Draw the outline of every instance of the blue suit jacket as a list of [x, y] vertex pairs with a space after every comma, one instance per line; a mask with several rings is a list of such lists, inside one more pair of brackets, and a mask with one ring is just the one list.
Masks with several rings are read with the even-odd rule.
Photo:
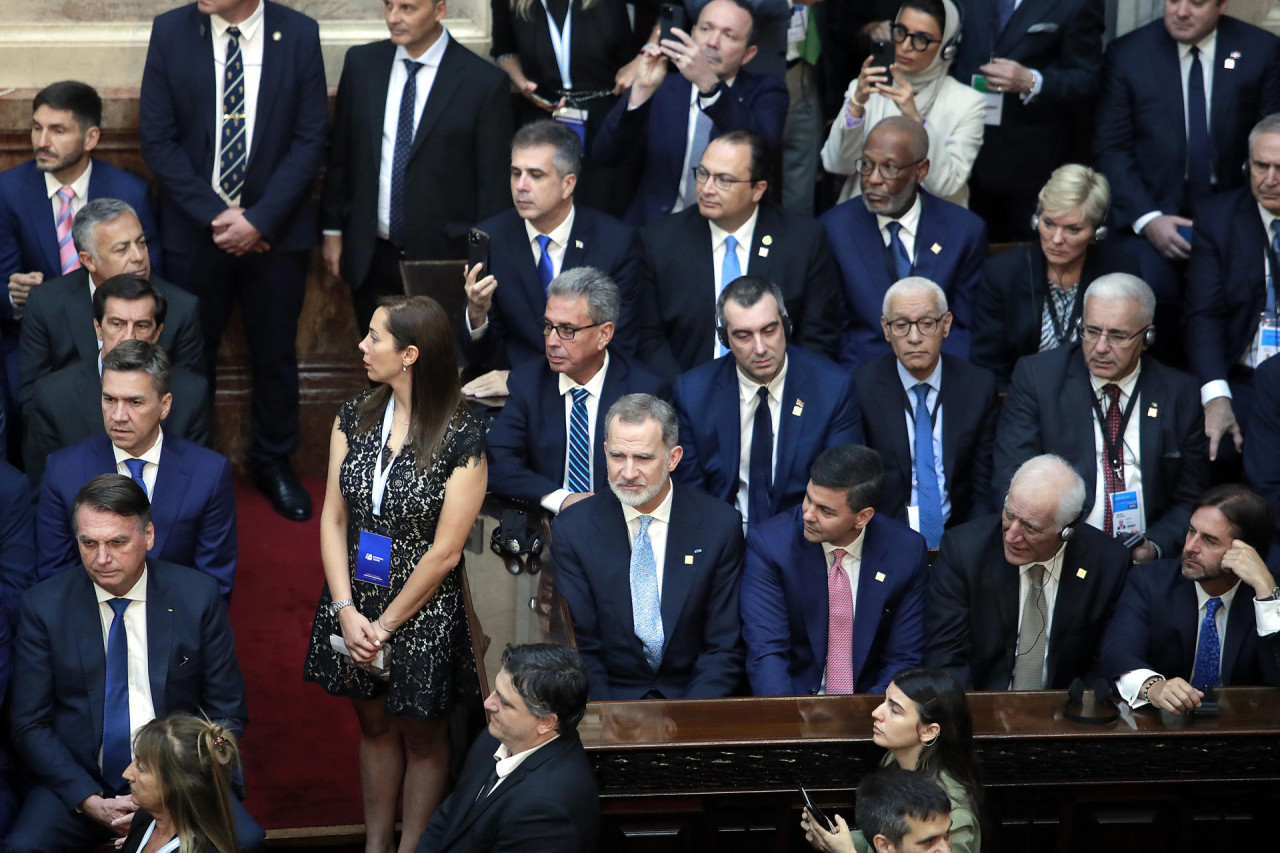
[[[529, 361], [546, 361], [542, 328], [546, 301], [523, 219], [511, 208], [475, 226], [491, 236], [490, 271], [499, 281], [488, 316], [488, 329], [474, 342], [466, 328], [465, 312], [460, 312], [456, 328], [463, 355], [473, 365], [488, 363], [504, 347], [507, 363], [514, 368]], [[605, 273], [619, 286], [622, 308], [610, 350], [631, 355], [635, 352], [635, 308], [639, 300], [639, 272], [632, 229], [612, 217], [581, 205], [575, 205], [574, 219], [562, 265], [562, 272], [589, 265]]]
[[[821, 216], [842, 276], [847, 314], [839, 361], [855, 369], [873, 358], [893, 352], [880, 327], [884, 294], [897, 278], [890, 274], [885, 246], [874, 214], [868, 211], [862, 198], [854, 197]], [[939, 285], [946, 293], [954, 320], [950, 336], [943, 342], [943, 352], [967, 360], [969, 356], [973, 301], [987, 248], [986, 224], [973, 212], [919, 190], [921, 208], [912, 275], [926, 277]]]
[[[61, 275], [56, 229], [44, 177], [32, 159], [0, 174], [0, 273], [6, 281], [9, 275], [18, 272], [42, 272], [46, 282]], [[147, 184], [142, 178], [119, 169], [100, 159], [94, 159], [88, 187], [88, 199], [113, 198], [127, 202], [134, 208], [148, 240], [153, 275], [161, 274], [159, 234], [147, 194]], [[12, 308], [7, 297], [0, 299], [0, 317], [12, 317]]]
[[739, 590], [743, 552], [741, 521], [735, 510], [695, 490], [675, 485], [666, 547], [660, 607], [664, 631], [663, 659], [656, 674], [650, 667], [634, 628], [630, 580], [630, 538], [619, 500], [608, 490], [573, 505], [557, 517], [553, 525], [552, 550], [556, 587], [568, 604], [578, 648], [589, 675], [591, 700], [627, 700], [657, 696], [671, 698], [727, 697], [740, 687], [743, 674], [743, 651], [739, 615]]
[[[15, 648], [11, 721], [14, 746], [41, 783], [52, 790], [70, 811], [91, 793], [112, 791], [102, 780], [97, 758], [102, 744], [105, 667], [105, 653], [98, 606], [92, 582], [82, 566], [36, 585], [23, 597]], [[157, 718], [178, 711], [207, 716], [240, 734], [248, 720], [243, 680], [236, 656], [231, 627], [213, 581], [195, 571], [156, 560], [148, 560], [146, 623], [150, 689]]]
[[[172, 434], [165, 434], [152, 502], [152, 518], [155, 528], [155, 541], [148, 557], [195, 568], [217, 581], [220, 592], [229, 601], [234, 579], [237, 557], [236, 516], [229, 461], [220, 454]], [[96, 475], [117, 472], [111, 442], [105, 431], [48, 456], [37, 515], [37, 568], [41, 580], [81, 565], [71, 525], [71, 507], [80, 488]]]
[[[317, 215], [310, 195], [326, 143], [327, 95], [317, 22], [298, 12], [266, 0], [261, 32], [271, 35], [265, 39], [255, 126], [240, 203], [249, 221], [260, 230], [272, 249], [291, 251], [308, 249], [318, 241]], [[210, 222], [228, 207], [210, 185], [219, 130], [215, 122], [215, 82], [212, 31], [209, 18], [193, 2], [155, 17], [140, 90], [140, 145], [143, 157], [161, 185], [162, 240], [166, 251], [190, 252], [210, 240]]]
[[[544, 359], [512, 369], [508, 381], [509, 395], [490, 430], [487, 440], [490, 463], [490, 489], [496, 494], [536, 504], [545, 496], [562, 487], [568, 447], [564, 399], [559, 390], [559, 374], [553, 372]], [[601, 393], [592, 443], [594, 492], [608, 492], [608, 473], [603, 448], [605, 414], [619, 397], [632, 393], [648, 393], [667, 399], [671, 391], [665, 383], [639, 364], [610, 349], [610, 361]]]
[[[863, 432], [856, 391], [848, 371], [822, 357], [795, 346], [787, 346], [788, 364], [776, 446], [777, 461], [769, 494], [771, 515], [800, 504], [809, 479], [809, 469], [817, 455], [830, 447], [863, 442]], [[674, 475], [679, 481], [736, 506], [741, 449], [740, 396], [735, 359], [730, 355], [703, 364], [680, 377], [675, 386], [675, 404], [679, 420], [680, 442], [685, 452]]]
[[[1180, 677], [1189, 681], [1194, 670], [1197, 632], [1201, 620], [1194, 583], [1182, 577], [1180, 559], [1165, 559], [1133, 566], [1102, 642], [1103, 674], [1112, 679], [1138, 668], [1151, 669], [1169, 678]], [[1256, 628], [1253, 589], [1245, 584], [1238, 584], [1228, 615], [1220, 662], [1222, 685], [1261, 685], [1280, 686], [1280, 632], [1259, 638]]]
[[[1161, 18], [1113, 42], [1107, 49], [1102, 88], [1097, 108], [1094, 148], [1097, 168], [1110, 178], [1112, 189], [1112, 225], [1125, 227], [1152, 210], [1174, 215], [1185, 209], [1186, 129], [1182, 74], [1177, 46]], [[1218, 19], [1212, 92], [1208, 93], [1211, 121], [1209, 126], [1217, 191], [1222, 192], [1245, 184], [1240, 165], [1248, 158], [1247, 138], [1251, 128], [1263, 117], [1280, 110], [1280, 40], [1274, 34], [1224, 15]], [[1223, 65], [1230, 58], [1233, 68]]]
[[0, 459], [0, 610], [6, 605], [10, 616], [16, 615], [20, 595], [36, 582], [35, 513], [31, 489], [24, 474]]
[[[608, 165], [623, 163], [638, 144], [643, 147], [643, 165], [639, 186], [625, 218], [628, 223], [640, 225], [672, 212], [682, 182], [692, 85], [675, 71], [670, 71], [652, 97], [636, 110], [628, 110], [629, 90], [621, 96], [599, 129], [591, 150], [593, 159]], [[744, 68], [738, 75], [733, 86], [704, 111], [712, 121], [711, 139], [732, 130], [750, 130], [761, 135], [771, 149], [779, 144], [788, 107], [788, 91], [780, 77], [755, 75]]]
[[[743, 633], [747, 648], [747, 671], [753, 695], [812, 695], [820, 689], [826, 664], [828, 619], [827, 569], [822, 546], [804, 539], [801, 507], [797, 507], [749, 531], [741, 597]], [[897, 671], [921, 663], [923, 650], [927, 551], [924, 538], [901, 523], [877, 513], [866, 527], [854, 612], [852, 646], [854, 688], [857, 693], [882, 692]]]

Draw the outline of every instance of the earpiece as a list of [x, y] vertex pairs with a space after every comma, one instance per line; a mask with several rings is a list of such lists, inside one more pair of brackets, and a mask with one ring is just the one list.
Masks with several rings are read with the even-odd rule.
[[1082, 523], [1086, 516], [1086, 512], [1083, 507], [1079, 514], [1068, 524], [1061, 529], [1059, 533], [1059, 539], [1063, 542], [1068, 542], [1074, 537], [1077, 526]]
[[944, 61], [949, 61], [953, 60], [957, 53], [962, 40], [963, 24], [963, 13], [958, 3], [954, 3], [953, 7], [956, 11], [958, 20], [954, 36], [943, 45], [940, 51], [940, 58]]
[[1154, 346], [1157, 338], [1154, 326], [1147, 329], [1143, 338], [1143, 342], [1146, 348], [1150, 348]]
[[[1106, 239], [1109, 232], [1108, 226], [1104, 224], [1095, 228], [1094, 233], [1092, 238], [1092, 242], [1099, 243]], [[1030, 226], [1033, 232], [1038, 231], [1040, 216], [1039, 210], [1031, 217]], [[1103, 222], [1105, 222], [1109, 213], [1109, 206], [1103, 217]]]
[[[789, 342], [792, 334], [792, 323], [788, 314], [784, 311], [781, 315], [781, 324], [785, 339]], [[722, 325], [717, 325], [716, 330], [719, 341], [726, 349], [730, 349], [730, 342], [727, 328]]]

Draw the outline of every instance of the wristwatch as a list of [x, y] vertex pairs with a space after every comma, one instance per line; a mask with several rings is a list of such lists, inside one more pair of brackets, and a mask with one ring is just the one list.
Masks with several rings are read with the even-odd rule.
[[336, 617], [340, 610], [348, 606], [352, 606], [354, 603], [352, 598], [348, 598], [333, 602], [330, 606], [331, 614]]
[[1269, 596], [1256, 599], [1260, 601], [1273, 601], [1280, 600], [1280, 586], [1276, 586], [1271, 592]]

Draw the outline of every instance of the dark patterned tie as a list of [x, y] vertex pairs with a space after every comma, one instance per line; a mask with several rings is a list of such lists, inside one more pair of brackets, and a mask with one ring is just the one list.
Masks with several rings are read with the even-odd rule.
[[408, 74], [402, 93], [394, 147], [391, 174], [391, 190], [389, 220], [389, 241], [399, 249], [405, 246], [405, 174], [412, 147], [415, 128], [416, 74], [423, 64], [410, 59], [402, 59]]
[[1187, 83], [1187, 123], [1188, 129], [1187, 152], [1187, 172], [1189, 201], [1194, 203], [1211, 192], [1212, 157], [1212, 147], [1207, 120], [1206, 92], [1199, 48], [1192, 46], [1191, 51], [1191, 60]]
[[[1123, 471], [1124, 457], [1123, 437], [1120, 432], [1121, 414], [1119, 402], [1120, 390], [1119, 386], [1113, 383], [1109, 383], [1102, 388], [1108, 399], [1107, 427], [1110, 444], [1104, 448], [1103, 470], [1104, 474], [1104, 532], [1109, 536], [1113, 535], [1113, 523], [1110, 496], [1116, 492], [1125, 490], [1125, 483]], [[1115, 448], [1116, 454], [1115, 459], [1111, 460], [1109, 447]]]
[[240, 196], [244, 185], [246, 157], [245, 87], [244, 66], [239, 43], [240, 31], [233, 25], [226, 30], [229, 37], [226, 52], [224, 76], [223, 117], [220, 145], [220, 187], [227, 198], [234, 200]]
[[1214, 597], [1206, 601], [1206, 613], [1202, 622], [1191, 682], [1193, 687], [1202, 688], [1207, 686], [1215, 687], [1220, 685], [1220, 640], [1216, 623], [1216, 613], [1222, 604], [1221, 598]]

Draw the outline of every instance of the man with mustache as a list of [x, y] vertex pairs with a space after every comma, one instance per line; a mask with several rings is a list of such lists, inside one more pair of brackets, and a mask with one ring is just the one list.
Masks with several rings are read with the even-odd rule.
[[1212, 488], [1200, 498], [1186, 531], [1181, 560], [1161, 560], [1133, 568], [1104, 638], [1102, 651], [1106, 674], [1115, 680], [1120, 695], [1134, 708], [1149, 703], [1164, 711], [1186, 714], [1201, 706], [1207, 688], [1228, 685], [1280, 685], [1280, 588], [1263, 560], [1272, 540], [1272, 511], [1264, 499], [1241, 485], [1227, 484]]
[[591, 700], [719, 697], [731, 695], [743, 681], [743, 650], [738, 608], [743, 549], [741, 521], [735, 508], [695, 490], [673, 484], [669, 476], [683, 458], [673, 406], [649, 394], [629, 394], [610, 406], [605, 422], [610, 493], [598, 493], [561, 512], [553, 526], [552, 550], [556, 586], [568, 604], [579, 652], [588, 671]]

